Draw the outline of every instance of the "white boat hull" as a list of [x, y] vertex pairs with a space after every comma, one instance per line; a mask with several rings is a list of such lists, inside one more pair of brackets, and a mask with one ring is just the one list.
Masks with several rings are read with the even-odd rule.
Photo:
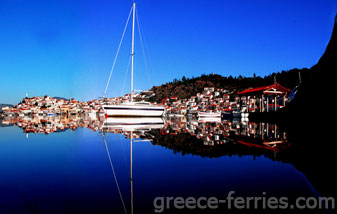
[[124, 130], [138, 130], [143, 129], [141, 130], [148, 129], [159, 129], [163, 128], [165, 123], [163, 119], [160, 117], [109, 117], [104, 120], [103, 127], [102, 127], [104, 131], [121, 129]]
[[221, 121], [221, 117], [199, 117], [198, 120], [198, 122], [205, 123], [220, 123]]
[[221, 117], [221, 112], [198, 112], [198, 117]]
[[131, 105], [133, 104], [127, 105], [103, 105], [103, 108], [106, 116], [111, 117], [121, 117], [125, 116], [134, 117], [159, 117], [163, 116], [165, 109], [163, 106], [143, 105]]

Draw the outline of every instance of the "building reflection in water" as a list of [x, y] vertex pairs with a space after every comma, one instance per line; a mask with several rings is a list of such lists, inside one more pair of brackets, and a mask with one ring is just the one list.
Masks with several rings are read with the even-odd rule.
[[[99, 133], [102, 136], [108, 158], [124, 211], [125, 213], [130, 208], [130, 213], [134, 213], [133, 166], [133, 142], [146, 141], [155, 145], [159, 145], [170, 149], [177, 153], [198, 155], [211, 158], [225, 156], [240, 155], [252, 155], [256, 156], [263, 155], [272, 159], [277, 159], [277, 153], [282, 150], [290, 146], [286, 133], [281, 130], [277, 125], [266, 123], [255, 123], [247, 121], [233, 120], [209, 119], [199, 120], [193, 117], [169, 117], [165, 119], [161, 118], [115, 118], [81, 117], [73, 116], [67, 117], [50, 116], [48, 117], [18, 117], [4, 118], [1, 122], [3, 126], [11, 125], [20, 127], [25, 134], [46, 133], [44, 134], [56, 133], [69, 130], [70, 131], [80, 128], [88, 128]], [[121, 134], [130, 140], [130, 175], [129, 179], [130, 191], [130, 207], [125, 203], [123, 196], [119, 186], [112, 160], [110, 155], [108, 137], [109, 134]]]
[[257, 123], [247, 121], [233, 120], [205, 120], [189, 119], [182, 117], [184, 118], [172, 118], [167, 121], [163, 134], [176, 135], [180, 133], [188, 133], [198, 139], [202, 140], [204, 145], [212, 146], [232, 142], [240, 143], [248, 146], [266, 149], [274, 151], [279, 151], [283, 148], [290, 145], [287, 140], [287, 136], [276, 124], [264, 123], [263, 122]]
[[115, 118], [66, 116], [62, 117], [55, 116], [39, 117], [10, 117], [2, 119], [2, 126], [11, 125], [20, 127], [25, 134], [36, 133], [43, 133], [48, 134], [70, 130], [75, 130], [80, 127], [87, 128], [104, 133], [109, 133], [122, 134], [131, 139], [131, 132], [134, 138], [139, 138], [153, 140], [152, 143], [172, 148], [179, 147], [178, 151], [192, 153], [194, 145], [191, 146], [191, 142], [198, 144], [198, 147], [219, 147], [220, 145], [237, 144], [243, 145], [249, 148], [255, 148], [267, 152], [272, 152], [275, 159], [278, 152], [290, 146], [290, 143], [287, 139], [287, 134], [280, 129], [278, 125], [274, 124], [261, 122], [257, 123], [246, 121], [235, 120], [207, 119], [202, 120], [192, 117], [169, 117], [165, 119], [159, 118]]

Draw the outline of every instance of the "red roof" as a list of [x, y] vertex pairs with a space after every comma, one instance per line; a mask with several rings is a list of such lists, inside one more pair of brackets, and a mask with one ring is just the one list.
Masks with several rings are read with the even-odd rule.
[[252, 93], [261, 92], [271, 89], [275, 89], [281, 91], [283, 93], [289, 93], [290, 91], [290, 89], [286, 88], [285, 87], [277, 83], [272, 85], [266, 86], [250, 89], [248, 89], [238, 93], [238, 94], [242, 95]]

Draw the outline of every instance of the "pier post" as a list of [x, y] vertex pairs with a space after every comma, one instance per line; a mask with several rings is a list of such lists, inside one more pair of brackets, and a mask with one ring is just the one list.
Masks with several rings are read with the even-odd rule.
[[250, 96], [247, 96], [246, 103], [246, 109], [247, 107], [246, 112], [249, 112], [250, 98]]
[[266, 135], [268, 139], [269, 136], [269, 123], [267, 123], [266, 126]]
[[260, 113], [261, 111], [261, 98], [260, 97], [256, 98], [258, 99], [259, 111]]
[[255, 95], [254, 97], [254, 102], [253, 107], [255, 113], [256, 111], [256, 105], [257, 99]]
[[262, 135], [262, 123], [260, 121], [259, 128], [259, 133], [261, 137]]
[[277, 126], [278, 125], [274, 124], [274, 138], [277, 139]]
[[277, 109], [277, 96], [278, 96], [277, 94], [274, 98], [274, 110], [276, 113]]

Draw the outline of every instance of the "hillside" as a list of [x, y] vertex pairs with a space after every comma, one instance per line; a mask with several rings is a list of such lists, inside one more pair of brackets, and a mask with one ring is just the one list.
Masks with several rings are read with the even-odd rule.
[[232, 76], [226, 77], [216, 74], [203, 75], [199, 77], [191, 78], [191, 79], [184, 77], [180, 80], [176, 79], [172, 82], [167, 83], [160, 86], [154, 86], [151, 90], [156, 94], [151, 101], [161, 102], [162, 99], [170, 97], [187, 98], [195, 95], [203, 91], [204, 87], [211, 87], [227, 89], [231, 91], [238, 92], [242, 90], [246, 89], [250, 87], [258, 87], [268, 85], [274, 83], [274, 76], [277, 82], [286, 87], [292, 90], [299, 82], [299, 72], [301, 72], [302, 81], [310, 76], [308, 69], [298, 69], [296, 68], [288, 71], [284, 71], [277, 73], [273, 73], [267, 76], [263, 77], [244, 77], [241, 76], [235, 77]]

